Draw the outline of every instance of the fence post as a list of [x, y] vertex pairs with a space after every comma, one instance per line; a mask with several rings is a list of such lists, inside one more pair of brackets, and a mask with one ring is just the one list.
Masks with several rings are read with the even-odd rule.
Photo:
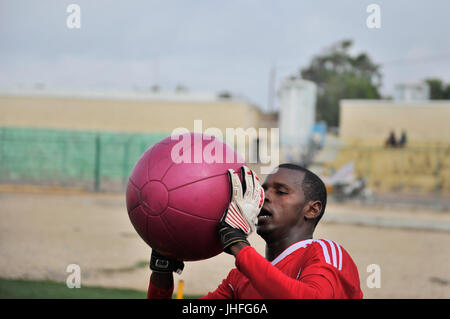
[[438, 145], [436, 148], [436, 159], [437, 163], [436, 164], [436, 168], [434, 173], [435, 181], [434, 191], [437, 193], [440, 191], [441, 187], [441, 166], [440, 149]]
[[94, 191], [97, 192], [100, 190], [100, 161], [101, 149], [100, 136], [101, 135], [97, 134], [95, 140], [95, 144], [94, 173]]
[[[4, 127], [2, 127], [1, 132], [2, 132], [0, 140], [0, 180], [4, 177], [6, 177], [6, 168], [4, 167], [5, 159], [4, 161], [4, 156], [5, 150], [4, 152], [6, 141], [6, 128]], [[2, 175], [5, 173], [5, 176]]]
[[62, 146], [61, 163], [61, 167], [59, 176], [60, 180], [59, 181], [60, 185], [65, 186], [67, 186], [69, 178], [69, 177], [67, 169], [67, 137], [62, 137], [61, 140]]
[[131, 140], [131, 138], [130, 138], [124, 143], [123, 148], [123, 157], [122, 162], [123, 160], [122, 173], [122, 183], [126, 188], [126, 185], [128, 177], [129, 171], [128, 173], [129, 161], [129, 151]]

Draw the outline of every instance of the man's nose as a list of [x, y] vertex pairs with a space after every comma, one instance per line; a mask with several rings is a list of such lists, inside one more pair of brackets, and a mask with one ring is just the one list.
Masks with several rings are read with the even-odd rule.
[[265, 197], [265, 202], [269, 202], [270, 204], [271, 198], [271, 192], [270, 190], [266, 190], [264, 191]]

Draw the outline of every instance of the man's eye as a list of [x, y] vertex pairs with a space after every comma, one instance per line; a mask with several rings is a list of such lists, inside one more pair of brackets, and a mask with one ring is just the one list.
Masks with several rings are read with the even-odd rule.
[[277, 194], [284, 195], [288, 194], [289, 193], [279, 190], [277, 190]]

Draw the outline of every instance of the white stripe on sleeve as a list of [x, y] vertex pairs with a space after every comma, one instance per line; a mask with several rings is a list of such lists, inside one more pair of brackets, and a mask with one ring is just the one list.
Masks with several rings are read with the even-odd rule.
[[328, 250], [325, 243], [320, 240], [316, 240], [316, 242], [318, 242], [321, 246], [323, 250], [323, 253], [325, 260], [328, 264], [332, 264], [330, 262], [330, 257], [328, 251]]
[[329, 244], [331, 248], [332, 258], [333, 262], [333, 266], [336, 268], [338, 268], [337, 261], [336, 250], [333, 242], [329, 240], [325, 239]]
[[339, 244], [335, 243], [338, 249], [339, 255], [339, 259], [338, 270], [342, 270], [342, 252], [341, 248]]

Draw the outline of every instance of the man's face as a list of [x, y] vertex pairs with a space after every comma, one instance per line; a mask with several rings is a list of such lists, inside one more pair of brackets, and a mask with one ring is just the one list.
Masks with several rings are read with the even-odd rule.
[[304, 176], [304, 172], [285, 168], [280, 168], [274, 173], [269, 175], [262, 186], [265, 192], [265, 201], [258, 218], [257, 233], [267, 240], [272, 238], [276, 239], [289, 234], [290, 229], [303, 222], [303, 218], [301, 213], [305, 204], [305, 197], [301, 186]]

